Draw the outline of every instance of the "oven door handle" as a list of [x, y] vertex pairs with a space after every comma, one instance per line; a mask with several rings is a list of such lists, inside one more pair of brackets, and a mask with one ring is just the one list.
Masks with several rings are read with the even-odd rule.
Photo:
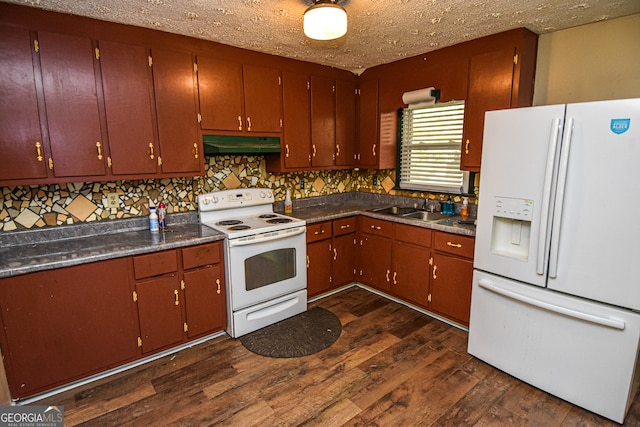
[[255, 239], [250, 239], [244, 240], [244, 238], [238, 239], [233, 239], [229, 240], [229, 246], [232, 247], [251, 245], [265, 242], [287, 238], [296, 236], [305, 233], [307, 227], [300, 227], [297, 229], [292, 229], [295, 231], [289, 231], [285, 232], [281, 231], [271, 236], [266, 237], [262, 237]]

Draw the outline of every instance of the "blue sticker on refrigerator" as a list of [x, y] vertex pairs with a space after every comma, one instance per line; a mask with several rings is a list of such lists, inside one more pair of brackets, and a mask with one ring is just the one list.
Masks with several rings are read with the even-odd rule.
[[618, 134], [622, 134], [629, 130], [630, 124], [630, 118], [626, 118], [622, 119], [612, 119], [610, 125], [610, 129], [613, 133]]

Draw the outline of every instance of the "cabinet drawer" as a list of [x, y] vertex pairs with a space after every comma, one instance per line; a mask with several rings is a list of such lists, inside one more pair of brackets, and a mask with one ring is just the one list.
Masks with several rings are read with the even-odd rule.
[[367, 217], [362, 217], [362, 232], [365, 233], [373, 234], [391, 238], [393, 234], [393, 223], [385, 221]]
[[182, 249], [183, 261], [183, 268], [188, 269], [220, 263], [221, 259], [221, 245], [218, 241], [217, 243], [208, 244], [185, 248]]
[[139, 279], [156, 276], [177, 271], [178, 267], [177, 256], [177, 250], [171, 250], [144, 255], [136, 256], [133, 258], [134, 268], [134, 274], [136, 279]]
[[472, 259], [474, 254], [475, 239], [473, 237], [463, 236], [447, 233], [439, 232], [435, 232], [434, 249], [443, 252], [454, 254]]
[[307, 243], [323, 240], [332, 237], [332, 225], [330, 221], [326, 222], [317, 223], [315, 224], [307, 225]]
[[338, 236], [355, 232], [356, 221], [356, 217], [343, 218], [345, 219], [335, 220], [333, 223], [333, 235]]
[[394, 238], [397, 240], [425, 247], [431, 247], [432, 230], [424, 228], [395, 223], [394, 226]]

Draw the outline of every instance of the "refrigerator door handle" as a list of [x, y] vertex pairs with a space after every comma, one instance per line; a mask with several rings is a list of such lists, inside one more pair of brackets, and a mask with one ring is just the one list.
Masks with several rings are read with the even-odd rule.
[[549, 277], [553, 278], [557, 277], [558, 256], [560, 240], [560, 232], [562, 221], [562, 217], [563, 205], [568, 167], [569, 156], [573, 134], [574, 118], [569, 118], [566, 123], [564, 131], [563, 144], [561, 149], [561, 153], [554, 209], [553, 221], [554, 223], [554, 232], [552, 233], [549, 263]]
[[546, 166], [543, 187], [541, 214], [541, 223], [538, 238], [538, 245], [536, 271], [539, 275], [545, 274], [545, 262], [547, 258], [549, 247], [549, 241], [551, 225], [550, 219], [551, 213], [552, 185], [555, 172], [558, 142], [561, 136], [561, 118], [555, 118], [552, 123], [549, 148], [548, 149]]
[[499, 295], [517, 301], [545, 310], [585, 321], [614, 329], [621, 330], [625, 330], [625, 321], [606, 318], [565, 307], [553, 304], [511, 291], [500, 287], [487, 280], [480, 279], [478, 283], [480, 287]]

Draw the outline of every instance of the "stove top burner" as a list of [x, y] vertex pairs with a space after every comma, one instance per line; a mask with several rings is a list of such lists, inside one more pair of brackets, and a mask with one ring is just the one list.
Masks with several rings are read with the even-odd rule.
[[230, 227], [229, 226], [229, 230], [237, 231], [246, 230], [252, 228], [248, 225], [235, 225]]
[[242, 221], [238, 220], [224, 220], [216, 223], [216, 225], [225, 226], [231, 226], [239, 224], [242, 224]]
[[288, 218], [273, 218], [275, 219], [270, 219], [266, 221], [267, 223], [274, 224], [281, 224], [288, 223], [292, 221], [292, 219]]
[[258, 218], [265, 219], [270, 218], [274, 218], [278, 215], [274, 214], [263, 214], [258, 216], [260, 217]]

